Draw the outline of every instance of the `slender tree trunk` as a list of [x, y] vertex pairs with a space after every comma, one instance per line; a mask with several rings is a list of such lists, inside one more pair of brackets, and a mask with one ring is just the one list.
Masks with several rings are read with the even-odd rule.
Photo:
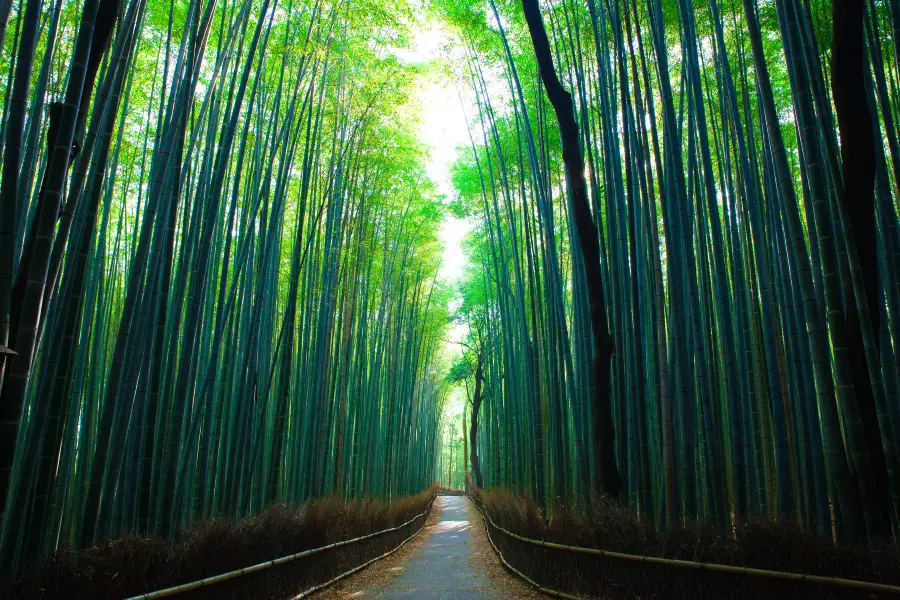
[[537, 0], [523, 0], [522, 3], [535, 52], [543, 85], [556, 114], [562, 140], [563, 157], [569, 181], [573, 213], [580, 240], [587, 286], [595, 354], [593, 364], [594, 390], [592, 421], [598, 479], [597, 488], [613, 499], [618, 499], [621, 482], [614, 451], [614, 432], [611, 407], [611, 359], [613, 351], [613, 342], [610, 336], [606, 317], [602, 276], [599, 257], [599, 238], [588, 200], [584, 162], [580, 146], [578, 129], [571, 95], [562, 87], [555, 70], [549, 43]]
[[[3, 393], [6, 387], [4, 379], [7, 357], [16, 355], [7, 346], [13, 346], [12, 336], [16, 333], [13, 326], [18, 320], [15, 304], [10, 300], [13, 287], [14, 250], [17, 233], [15, 225], [18, 221], [17, 210], [19, 197], [18, 180], [27, 103], [40, 17], [40, 1], [30, 0], [24, 4], [23, 29], [15, 69], [15, 79], [10, 94], [9, 111], [3, 126], [4, 131], [3, 174], [0, 184], [0, 513], [4, 510], [9, 489], [23, 406], [18, 400], [7, 402]], [[4, 14], [0, 14], [4, 32], [11, 2], [3, 7]]]
[[479, 410], [483, 400], [482, 393], [483, 369], [483, 350], [478, 353], [476, 370], [475, 375], [475, 383], [472, 407], [469, 436], [470, 457], [472, 466], [472, 470], [476, 485], [480, 489], [484, 488], [484, 484], [477, 449], [477, 444], [478, 418]]
[[[896, 456], [885, 456], [882, 436], [893, 436], [886, 415], [888, 409], [877, 410], [877, 403], [883, 402], [880, 375], [880, 366], [873, 334], [880, 330], [881, 310], [878, 305], [880, 295], [877, 265], [875, 210], [875, 143], [871, 112], [866, 91], [869, 74], [864, 39], [865, 2], [861, 0], [834, 0], [832, 7], [833, 28], [832, 71], [832, 90], [840, 134], [843, 178], [843, 189], [839, 199], [843, 207], [843, 214], [849, 221], [849, 233], [844, 235], [851, 264], [858, 262], [861, 271], [863, 298], [857, 285], [856, 302], [846, 297], [844, 309], [854, 384], [865, 437], [874, 472], [878, 528], [869, 534], [888, 534], [889, 513], [888, 502], [888, 471]], [[870, 341], [868, 362], [864, 341], [867, 337]], [[870, 378], [870, 368], [876, 375], [876, 379]], [[851, 259], [854, 251], [854, 245], [857, 261]], [[879, 411], [884, 416], [879, 420]]]

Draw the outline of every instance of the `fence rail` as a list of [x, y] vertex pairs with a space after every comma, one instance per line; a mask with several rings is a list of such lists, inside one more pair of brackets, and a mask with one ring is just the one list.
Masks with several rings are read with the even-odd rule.
[[759, 577], [861, 590], [871, 592], [892, 594], [900, 597], [900, 586], [842, 578], [737, 566], [630, 554], [580, 546], [571, 546], [524, 537], [495, 524], [474, 495], [469, 495], [484, 520], [489, 541], [504, 565], [526, 581], [544, 593], [555, 596], [575, 600], [583, 600], [582, 598], [544, 587], [514, 568], [505, 558], [490, 537], [490, 527], [513, 539], [541, 547], [600, 556], [607, 558], [697, 570]]

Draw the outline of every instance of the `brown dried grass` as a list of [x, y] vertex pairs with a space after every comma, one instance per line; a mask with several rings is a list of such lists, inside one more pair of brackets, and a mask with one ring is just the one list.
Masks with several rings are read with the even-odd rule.
[[[436, 486], [424, 492], [388, 503], [371, 500], [346, 500], [336, 497], [316, 500], [300, 506], [273, 505], [254, 517], [241, 520], [214, 518], [198, 522], [172, 540], [132, 537], [108, 541], [89, 549], [61, 550], [28, 570], [14, 581], [0, 582], [0, 598], [59, 599], [63, 600], [121, 598], [185, 583], [340, 541], [395, 527], [422, 513], [436, 492]], [[274, 598], [297, 593], [311, 586], [328, 580], [349, 569], [391, 549], [422, 526], [423, 518], [396, 531], [354, 544], [329, 550], [276, 567], [179, 596], [199, 598]]]
[[[661, 557], [860, 580], [900, 585], [900, 552], [896, 546], [839, 547], [804, 530], [792, 522], [755, 519], [737, 527], [731, 536], [709, 523], [695, 522], [664, 532], [657, 532], [653, 524], [638, 519], [626, 509], [608, 502], [597, 502], [590, 510], [577, 511], [558, 505], [545, 512], [530, 499], [504, 490], [475, 491], [488, 514], [497, 525], [522, 536], [572, 546], [590, 547], [636, 555]], [[492, 529], [492, 537], [506, 558], [518, 569], [549, 588], [587, 597], [618, 598], [839, 598], [873, 598], [879, 596], [845, 589], [741, 575], [721, 574], [669, 566], [653, 565], [536, 546], [518, 541]]]

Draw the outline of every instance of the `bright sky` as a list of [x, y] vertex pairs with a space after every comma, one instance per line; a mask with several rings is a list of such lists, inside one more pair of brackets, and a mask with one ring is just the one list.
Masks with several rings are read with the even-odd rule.
[[[441, 194], [451, 200], [454, 192], [450, 179], [450, 170], [456, 158], [457, 148], [468, 143], [467, 122], [457, 89], [439, 66], [441, 60], [451, 60], [448, 49], [449, 36], [435, 21], [428, 21], [417, 33], [411, 50], [397, 51], [398, 58], [409, 63], [428, 64], [432, 67], [420, 76], [415, 93], [417, 103], [421, 108], [419, 138], [431, 149], [426, 171]], [[439, 276], [451, 285], [462, 275], [466, 264], [466, 258], [461, 247], [462, 240], [471, 229], [471, 225], [466, 219], [458, 219], [448, 214], [441, 225], [440, 237], [445, 245]], [[464, 336], [466, 328], [457, 326], [449, 332], [449, 341], [454, 344]]]
[[[415, 94], [417, 102], [421, 107], [420, 139], [431, 148], [430, 157], [427, 166], [428, 175], [435, 183], [439, 192], [448, 198], [452, 198], [453, 190], [450, 180], [450, 169], [456, 158], [457, 147], [466, 143], [468, 139], [466, 118], [455, 86], [442, 72], [437, 63], [448, 58], [446, 48], [449, 35], [441, 29], [439, 24], [430, 21], [416, 33], [412, 50], [398, 52], [402, 60], [412, 63], [431, 63], [432, 68], [420, 77]], [[458, 278], [464, 270], [465, 259], [459, 243], [470, 228], [466, 222], [448, 215], [442, 226], [441, 237], [446, 245], [440, 275], [449, 282]]]
[[[432, 67], [420, 76], [415, 95], [416, 102], [421, 108], [419, 137], [430, 149], [430, 157], [426, 166], [429, 177], [436, 185], [439, 192], [449, 200], [453, 198], [454, 192], [450, 179], [450, 170], [456, 158], [457, 148], [469, 143], [466, 119], [458, 90], [442, 70], [439, 63], [443, 60], [452, 60], [447, 49], [450, 37], [435, 21], [427, 21], [425, 25], [417, 32], [412, 49], [397, 52], [398, 58], [409, 63], [428, 64]], [[464, 219], [458, 219], [448, 214], [441, 225], [440, 237], [444, 244], [444, 251], [439, 276], [452, 285], [464, 272], [467, 260], [461, 246], [462, 240], [472, 227], [471, 223]], [[457, 344], [466, 335], [467, 327], [463, 325], [453, 325], [448, 332], [448, 342], [444, 356], [449, 361], [462, 348]], [[464, 396], [463, 390], [457, 389], [452, 392], [445, 417], [455, 420], [462, 411]]]

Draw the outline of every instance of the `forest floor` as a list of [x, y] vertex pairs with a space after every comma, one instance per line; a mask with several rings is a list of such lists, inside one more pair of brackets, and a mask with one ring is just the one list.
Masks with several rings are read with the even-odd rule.
[[360, 573], [315, 596], [316, 600], [405, 600], [419, 598], [442, 600], [470, 599], [475, 600], [502, 600], [544, 598], [540, 593], [505, 570], [487, 540], [481, 518], [470, 499], [459, 496], [439, 496], [423, 532], [394, 555], [374, 564]]

